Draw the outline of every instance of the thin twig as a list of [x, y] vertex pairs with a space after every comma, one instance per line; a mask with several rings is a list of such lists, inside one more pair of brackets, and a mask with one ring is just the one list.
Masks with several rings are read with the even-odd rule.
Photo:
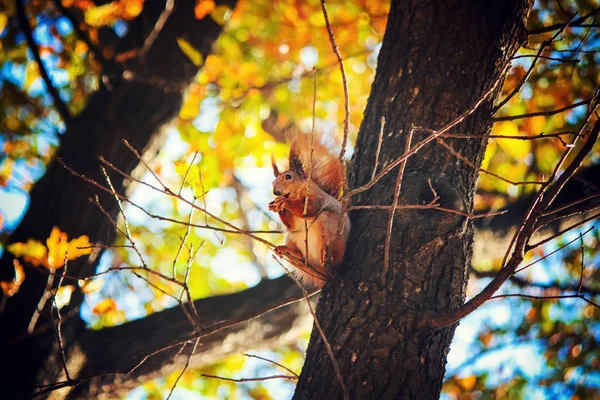
[[139, 258], [142, 265], [147, 268], [145, 261], [141, 253], [137, 248], [130, 231], [128, 220], [123, 208], [121, 200], [119, 197], [105, 168], [101, 166], [101, 170], [104, 176], [108, 186], [116, 201], [118, 206], [119, 211], [123, 219], [124, 227], [124, 235], [129, 242], [135, 252]]
[[534, 244], [528, 245], [526, 247], [526, 251], [528, 251], [536, 248], [547, 243], [552, 240], [563, 235], [563, 234], [580, 226], [586, 223], [594, 220], [600, 218], [600, 213], [597, 213], [574, 224], [554, 234], [549, 237], [538, 242]]
[[186, 362], [183, 369], [182, 370], [176, 379], [167, 397], [167, 400], [171, 400], [170, 399], [179, 381], [189, 366], [191, 358], [195, 353], [200, 340], [201, 339], [196, 339], [196, 340], [193, 347], [191, 352], [187, 358]]
[[566, 24], [553, 35], [551, 39], [542, 43], [528, 70], [527, 71], [524, 76], [511, 93], [504, 98], [492, 111], [492, 116], [497, 112], [515, 96], [521, 89], [528, 79], [531, 74], [535, 68], [537, 62], [541, 56], [542, 52], [549, 46], [553, 43], [556, 38], [566, 29], [576, 16], [575, 13], [569, 20]]
[[505, 135], [482, 135], [472, 134], [450, 133], [445, 134], [440, 136], [446, 138], [468, 139], [472, 138], [483, 139], [506, 139], [515, 140], [530, 141], [546, 139], [551, 138], [558, 138], [563, 144], [567, 143], [560, 137], [563, 135], [577, 135], [577, 132], [569, 131], [564, 131], [548, 134], [542, 133], [538, 135], [531, 136], [519, 135], [515, 136]]
[[[60, 310], [56, 302], [56, 294], [61, 286], [63, 281], [63, 277], [61, 274], [57, 287], [52, 296], [52, 303], [54, 308], [57, 315], [57, 319], [56, 323], [54, 319], [51, 315], [51, 319], [55, 329], [55, 333], [61, 356], [63, 367], [67, 381], [71, 379], [68, 369], [66, 358], [65, 350], [62, 333], [62, 326]], [[68, 255], [69, 254], [65, 253], [63, 272], [63, 275], [67, 273], [68, 261]]]
[[269, 380], [276, 379], [280, 379], [297, 380], [297, 377], [292, 375], [275, 375], [262, 377], [250, 378], [241, 378], [237, 379], [224, 377], [213, 375], [205, 374], [201, 374], [202, 377], [223, 380], [235, 382], [252, 382]]
[[[403, 180], [405, 168], [407, 162], [406, 160], [400, 164], [395, 186], [395, 190], [392, 205], [389, 213], [386, 234], [384, 254], [384, 265], [381, 274], [381, 286], [385, 288], [387, 285], [386, 278], [389, 268], [389, 261], [390, 247], [393, 225], [395, 213], [397, 208]], [[405, 144], [405, 153], [409, 152], [412, 142], [413, 132], [412, 128], [408, 133]]]
[[[344, 93], [344, 105], [345, 115], [343, 133], [344, 133], [342, 145], [339, 156], [339, 161], [344, 165], [344, 159], [348, 138], [349, 131], [350, 109], [349, 91], [348, 88], [347, 77], [345, 71], [344, 63], [332, 29], [327, 10], [325, 0], [321, 0], [321, 6], [331, 46], [338, 62], [341, 74]], [[346, 180], [343, 185], [344, 189], [348, 186]], [[346, 176], [344, 172], [344, 180]]]
[[259, 359], [270, 363], [279, 367], [289, 372], [293, 375], [297, 377], [298, 377], [298, 374], [293, 371], [285, 366], [272, 360], [259, 356], [245, 353], [241, 353], [246, 357]]
[[537, 296], [519, 293], [513, 293], [509, 294], [493, 295], [490, 300], [500, 299], [514, 297], [518, 297], [533, 300], [555, 300], [562, 299], [577, 298], [581, 299], [587, 303], [596, 307], [600, 309], [600, 305], [582, 295], [577, 293], [566, 295], [542, 296]]
[[166, 0], [164, 9], [161, 13], [154, 26], [152, 30], [145, 40], [142, 48], [140, 52], [140, 56], [144, 56], [148, 51], [162, 30], [164, 26], [173, 11], [175, 0]]
[[[545, 259], [562, 250], [579, 239], [580, 238], [576, 238], [559, 247], [551, 252], [530, 263], [525, 266], [515, 270], [515, 274], [516, 274], [540, 262]], [[580, 235], [584, 235], [592, 231], [593, 231], [594, 227], [592, 227], [587, 230]]]
[[382, 116], [380, 122], [380, 129], [379, 133], [377, 146], [375, 154], [375, 160], [373, 169], [371, 177], [371, 180], [373, 180], [377, 171], [379, 164], [379, 160], [383, 138], [385, 123], [385, 118], [386, 117]]
[[513, 181], [503, 177], [497, 174], [480, 167], [479, 167], [456, 151], [452, 146], [448, 144], [442, 139], [438, 138], [438, 142], [452, 154], [470, 167], [478, 171], [489, 175], [515, 186], [524, 185], [542, 185], [546, 182], [542, 181]]

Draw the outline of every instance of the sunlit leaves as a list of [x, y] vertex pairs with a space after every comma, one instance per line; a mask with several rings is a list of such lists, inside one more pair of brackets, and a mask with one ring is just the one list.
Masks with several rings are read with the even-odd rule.
[[112, 24], [120, 19], [130, 20], [139, 15], [143, 7], [144, 0], [120, 0], [97, 6], [93, 5], [85, 8], [85, 22], [92, 27], [100, 27]]

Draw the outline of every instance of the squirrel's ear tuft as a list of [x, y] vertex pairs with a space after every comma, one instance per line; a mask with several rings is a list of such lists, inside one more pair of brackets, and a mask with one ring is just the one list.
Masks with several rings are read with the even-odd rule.
[[304, 178], [305, 174], [301, 158], [301, 150], [297, 140], [294, 140], [291, 146], [289, 156], [289, 169], [297, 174], [300, 178]]
[[305, 176], [305, 172], [301, 161], [299, 157], [292, 156], [292, 154], [290, 154], [290, 160], [289, 158], [290, 166], [290, 170], [294, 172], [298, 175], [299, 178], [304, 178]]
[[271, 158], [274, 175], [276, 177], [278, 177], [281, 173], [278, 168], [274, 155], [272, 155]]

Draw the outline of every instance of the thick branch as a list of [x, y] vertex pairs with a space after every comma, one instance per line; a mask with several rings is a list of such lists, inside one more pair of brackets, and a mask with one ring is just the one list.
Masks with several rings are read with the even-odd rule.
[[572, 27], [584, 27], [584, 23], [587, 19], [600, 12], [600, 8], [596, 8], [591, 11], [587, 14], [580, 17], [572, 21], [570, 24], [568, 22], [555, 24], [538, 29], [528, 31], [528, 35], [537, 35], [550, 32], [556, 30], [562, 29], [568, 24]]
[[19, 0], [15, 2], [17, 15], [19, 22], [27, 41], [29, 47], [32, 53], [39, 70], [41, 76], [44, 81], [45, 85], [53, 100], [58, 112], [67, 126], [71, 124], [72, 120], [72, 117], [64, 101], [62, 100], [58, 91], [54, 86], [52, 81], [45, 67], [41, 58], [39, 48], [33, 36], [32, 29], [25, 13], [24, 4], [24, 0]]
[[[199, 358], [191, 362], [192, 367], [218, 361], [219, 357], [235, 352], [269, 345], [294, 335], [290, 330], [299, 322], [299, 318], [307, 318], [309, 314], [293, 306], [286, 306], [303, 298], [298, 288], [292, 280], [286, 276], [273, 280], [263, 281], [255, 287], [237, 293], [195, 300], [194, 304], [206, 329], [196, 333], [179, 306], [112, 328], [86, 332], [79, 342], [80, 346], [73, 355], [84, 354], [88, 361], [78, 378], [84, 378], [112, 372], [128, 372], [138, 364], [148, 355], [155, 353], [127, 375], [110, 375], [95, 379], [90, 384], [90, 391], [103, 387], [102, 392], [112, 398], [118, 393], [131, 389], [143, 381], [176, 369], [181, 366], [186, 357], [181, 357], [173, 362], [173, 357], [189, 337], [201, 337], [198, 349]], [[78, 389], [74, 398], [85, 397], [86, 385]], [[111, 393], [107, 393], [106, 387], [111, 387]]]

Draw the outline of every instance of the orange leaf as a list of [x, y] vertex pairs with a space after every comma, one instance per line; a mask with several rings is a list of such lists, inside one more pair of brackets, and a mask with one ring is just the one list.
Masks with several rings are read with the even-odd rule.
[[66, 243], [68, 237], [66, 233], [62, 233], [57, 227], [54, 227], [49, 237], [46, 241], [46, 243], [48, 250], [48, 268], [58, 268], [63, 266], [65, 261], [65, 257], [67, 250], [67, 241]]
[[216, 5], [214, 1], [212, 0], [197, 0], [196, 7], [195, 5], [194, 12], [195, 18], [200, 19], [202, 19], [214, 9]]
[[473, 389], [476, 383], [477, 379], [474, 375], [469, 375], [471, 376], [464, 377], [458, 378], [460, 377], [455, 377], [456, 382], [466, 390], [469, 391]]
[[48, 268], [59, 268], [64, 266], [65, 260], [73, 260], [84, 255], [90, 254], [92, 249], [87, 236], [83, 235], [68, 242], [67, 239], [68, 238], [67, 234], [62, 232], [55, 226], [46, 242], [48, 249]]

